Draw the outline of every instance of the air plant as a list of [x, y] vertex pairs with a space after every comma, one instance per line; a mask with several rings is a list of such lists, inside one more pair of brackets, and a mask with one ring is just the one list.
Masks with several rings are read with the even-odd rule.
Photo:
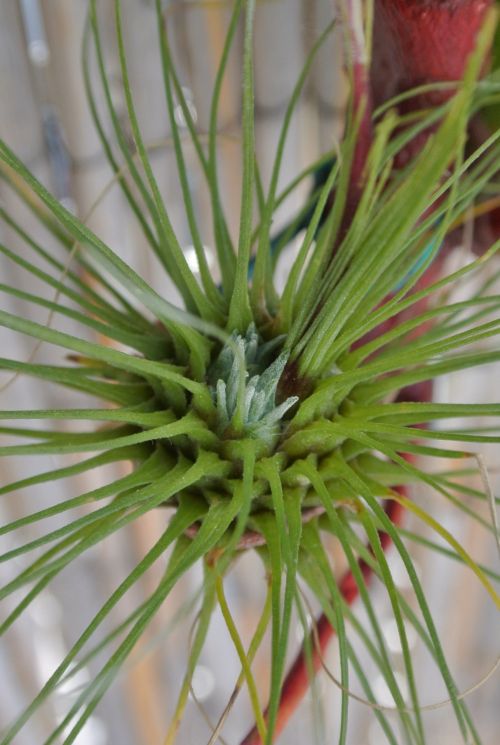
[[[97, 1], [91, 0], [84, 42], [84, 71], [93, 117], [114, 175], [155, 256], [183, 300], [179, 308], [155, 290], [82, 222], [55, 199], [3, 141], [0, 146], [2, 176], [69, 255], [65, 264], [2, 208], [2, 218], [34, 252], [33, 263], [1, 245], [2, 256], [57, 291], [53, 302], [27, 290], [1, 285], [2, 292], [51, 311], [50, 325], [1, 310], [1, 325], [61, 351], [51, 365], [1, 358], [0, 368], [85, 393], [104, 402], [95, 408], [1, 411], [3, 435], [29, 440], [1, 446], [1, 456], [92, 453], [84, 460], [1, 486], [2, 495], [122, 461], [134, 465], [128, 475], [24, 516], [2, 527], [3, 535], [40, 523], [40, 535], [1, 554], [2, 562], [35, 555], [1, 590], [2, 598], [21, 592], [1, 627], [4, 633], [60, 572], [117, 531], [153, 510], [164, 527], [162, 535], [93, 617], [42, 689], [3, 733], [1, 744], [15, 743], [18, 732], [78, 669], [80, 658], [107, 650], [107, 661], [79, 693], [45, 743], [74, 741], [178, 581], [198, 562], [203, 565], [203, 590], [185, 676], [165, 742], [173, 745], [187, 703], [191, 679], [216, 609], [221, 611], [242, 665], [234, 696], [247, 686], [256, 724], [241, 742], [249, 745], [275, 742], [323, 662], [327, 643], [335, 636], [340, 669], [337, 742], [347, 743], [350, 702], [355, 680], [389, 744], [430, 742], [407, 636], [410, 625], [421, 639], [446, 687], [450, 714], [457, 723], [457, 742], [481, 743], [481, 735], [454, 680], [411, 551], [415, 542], [461, 563], [476, 576], [497, 609], [496, 569], [478, 564], [439, 519], [410, 496], [411, 484], [419, 484], [454, 507], [461, 519], [480, 523], [490, 541], [499, 540], [494, 498], [488, 485], [486, 464], [473, 457], [474, 443], [499, 443], [500, 404], [432, 403], [432, 381], [441, 375], [498, 362], [499, 296], [490, 293], [497, 271], [464, 301], [449, 299], [454, 287], [493, 265], [500, 243], [493, 216], [499, 201], [500, 132], [490, 125], [500, 91], [496, 72], [488, 73], [497, 15], [487, 0], [377, 0], [373, 7], [348, 1], [342, 8], [351, 93], [343, 138], [336, 152], [311, 165], [281, 194], [277, 188], [288, 129], [315, 57], [332, 28], [325, 29], [307, 59], [285, 114], [269, 186], [264, 190], [255, 157], [252, 53], [255, 0], [235, 0], [214, 88], [208, 137], [200, 136], [174, 63], [163, 4], [155, 0], [164, 85], [180, 187], [199, 269], [193, 274], [174, 229], [142, 136], [129, 79], [120, 0], [114, 1], [116, 35], [133, 149], [114, 106], [103, 51]], [[238, 235], [231, 235], [217, 169], [218, 109], [230, 51], [242, 24], [244, 37], [241, 123], [242, 187]], [[255, 550], [262, 561], [269, 594], [250, 646], [245, 649], [225, 594], [225, 583], [240, 555]], [[211, 206], [217, 274], [210, 270], [192, 197], [176, 106], [180, 108], [204, 178]], [[408, 697], [395, 676], [369, 588], [375, 577], [386, 592], [400, 638]], [[165, 556], [169, 558], [157, 587], [103, 641], [98, 633], [118, 603], [151, 567]], [[458, 229], [476, 216], [487, 223], [488, 246], [476, 245], [479, 257], [449, 274], [444, 263]], [[288, 192], [313, 174], [316, 180], [307, 205], [277, 237], [272, 218]], [[379, 704], [352, 642], [359, 635], [394, 700], [398, 728]], [[307, 617], [307, 592], [322, 611], [287, 675], [286, 656], [293, 649], [292, 616]], [[252, 671], [252, 660], [270, 626], [270, 696], [265, 710]], [[277, 261], [302, 226], [305, 230], [295, 259], [289, 261], [284, 291], [275, 289]], [[463, 466], [440, 472], [442, 458], [471, 460], [485, 487], [481, 492], [463, 484]], [[386, 552], [390, 545], [402, 560], [415, 597], [413, 606], [398, 588]], [[16, 427], [13, 420], [92, 422], [87, 431]], [[329, 558], [325, 537], [333, 536], [347, 568], [342, 574]], [[97, 105], [88, 60], [96, 60], [105, 110]], [[493, 418], [487, 428], [448, 425], [449, 420], [481, 417]], [[56, 330], [60, 316], [77, 322], [83, 333]], [[429, 529], [430, 538], [403, 524], [406, 513]], [[113, 140], [105, 133], [104, 114], [113, 123]], [[209, 742], [217, 742], [229, 706]], [[84, 504], [94, 508], [75, 517], [74, 509]], [[490, 505], [490, 521], [481, 516], [483, 505]]]

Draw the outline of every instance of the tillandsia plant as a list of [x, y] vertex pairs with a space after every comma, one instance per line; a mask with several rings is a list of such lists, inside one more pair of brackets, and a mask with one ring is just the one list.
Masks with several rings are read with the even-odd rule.
[[[96, 408], [1, 410], [2, 435], [29, 440], [1, 446], [1, 456], [92, 453], [90, 457], [0, 487], [3, 495], [117, 462], [132, 463], [129, 475], [28, 514], [0, 528], [3, 534], [39, 525], [38, 536], [1, 554], [2, 562], [34, 556], [1, 590], [2, 598], [17, 597], [0, 629], [5, 633], [60, 572], [116, 532], [153, 510], [163, 527], [161, 535], [83, 630], [36, 697], [2, 734], [1, 744], [15, 743], [17, 734], [87, 659], [108, 654], [99, 672], [82, 686], [46, 742], [73, 743], [181, 577], [199, 561], [203, 566], [203, 588], [186, 671], [164, 743], [174, 744], [188, 699], [192, 677], [215, 611], [221, 612], [242, 666], [233, 694], [208, 742], [217, 743], [236, 695], [246, 686], [256, 722], [241, 742], [248, 745], [287, 741], [285, 726], [323, 662], [328, 641], [336, 637], [341, 697], [335, 741], [347, 743], [351, 698], [364, 699], [388, 744], [432, 743], [408, 638], [409, 627], [419, 636], [446, 688], [450, 715], [456, 722], [456, 742], [481, 743], [481, 734], [452, 675], [411, 549], [416, 542], [473, 572], [496, 610], [500, 605], [495, 567], [479, 564], [441, 522], [439, 510], [428, 510], [409, 494], [416, 483], [453, 507], [460, 519], [481, 525], [488, 540], [499, 542], [494, 498], [487, 481], [488, 464], [473, 456], [476, 443], [499, 443], [500, 404], [433, 403], [432, 381], [443, 375], [500, 361], [498, 295], [490, 293], [497, 275], [500, 133], [494, 122], [500, 83], [495, 71], [497, 14], [488, 0], [379, 0], [363, 4], [349, 0], [340, 9], [350, 90], [344, 134], [337, 148], [312, 164], [283, 191], [277, 189], [287, 133], [315, 57], [333, 27], [325, 28], [307, 59], [286, 111], [269, 185], [263, 186], [255, 156], [253, 85], [254, 0], [235, 0], [213, 92], [209, 132], [201, 136], [173, 60], [167, 17], [160, 0], [155, 2], [165, 95], [180, 186], [198, 269], [193, 274], [173, 226], [144, 142], [130, 83], [120, 0], [114, 2], [115, 28], [132, 145], [114, 105], [102, 42], [98, 2], [90, 0], [84, 40], [84, 73], [92, 115], [114, 175], [151, 249], [183, 300], [180, 308], [155, 291], [104, 242], [52, 196], [3, 141], [0, 146], [2, 184], [15, 191], [52, 235], [46, 247], [2, 207], [2, 218], [34, 252], [32, 262], [1, 245], [2, 260], [14, 262], [57, 293], [53, 300], [3, 284], [1, 291], [52, 312], [49, 325], [1, 310], [0, 324], [55, 350], [52, 365], [1, 358], [0, 368], [68, 388], [104, 401]], [[243, 32], [241, 139], [242, 185], [238, 235], [231, 235], [218, 175], [218, 112], [229, 56], [241, 28]], [[268, 589], [262, 615], [247, 650], [226, 597], [225, 583], [239, 557], [254, 550], [262, 561]], [[185, 162], [185, 128], [199, 161], [211, 207], [217, 272], [209, 266]], [[103, 637], [98, 634], [122, 599], [153, 565], [168, 555], [160, 581], [119, 625]], [[369, 584], [376, 577], [388, 598], [403, 655], [404, 677], [395, 675]], [[272, 219], [287, 195], [311, 176], [315, 182], [305, 208], [277, 236]], [[449, 274], [445, 261], [463, 225], [475, 227], [475, 258]], [[352, 637], [358, 636], [395, 702], [390, 713], [378, 702]], [[287, 674], [287, 655], [293, 651], [292, 616], [307, 619], [312, 598], [321, 612]], [[251, 664], [269, 626], [269, 701], [264, 704]], [[414, 596], [411, 603], [397, 585], [386, 552], [391, 545], [402, 561]], [[450, 292], [491, 265], [493, 269], [468, 298], [453, 301]], [[18, 428], [13, 420], [51, 420], [53, 428]], [[81, 326], [81, 335], [57, 329], [57, 319], [67, 317]], [[95, 423], [87, 431], [58, 429], [56, 421]], [[284, 290], [278, 293], [276, 279], [278, 257], [287, 266]], [[469, 418], [492, 417], [489, 427], [449, 424]], [[303, 230], [296, 258], [287, 260], [289, 242]], [[462, 476], [478, 472], [483, 489], [465, 486]], [[90, 60], [97, 65], [100, 87], [97, 95], [89, 72]], [[69, 253], [62, 263], [50, 250], [55, 240]], [[332, 563], [328, 550], [333, 540], [343, 561]], [[455, 470], [439, 470], [442, 457], [459, 464]], [[425, 539], [414, 526], [417, 521], [429, 528]], [[109, 138], [103, 117], [110, 119], [114, 135]]]

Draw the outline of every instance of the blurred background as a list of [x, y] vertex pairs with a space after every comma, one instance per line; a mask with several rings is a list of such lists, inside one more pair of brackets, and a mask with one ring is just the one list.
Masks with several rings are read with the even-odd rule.
[[[111, 175], [89, 114], [81, 71], [81, 48], [87, 0], [1, 0], [0, 5], [0, 135], [49, 189], [170, 301], [176, 295], [161, 274]], [[169, 516], [163, 511], [151, 514], [99, 545], [58, 576], [19, 619], [2, 642], [0, 654], [0, 732], [31, 699], [111, 592], [157, 539]], [[184, 671], [201, 580], [200, 572], [194, 570], [177, 586], [115, 684], [77, 739], [78, 745], [157, 745], [162, 742]], [[284, 112], [308, 50], [332, 17], [331, 0], [261, 0], [257, 7], [255, 41], [255, 88], [257, 156], [266, 185]], [[460, 691], [474, 685], [492, 665], [498, 650], [498, 619], [478, 583], [457, 564], [412, 545]], [[173, 223], [188, 256], [193, 257], [169, 136], [152, 0], [123, 0], [123, 15], [131, 81], [142, 130]], [[342, 73], [340, 32], [336, 29], [318, 56], [288, 136], [280, 183], [282, 188], [309, 163], [333, 147], [341, 133], [346, 87]], [[211, 91], [227, 25], [229, 2], [167, 2], [169, 29], [179, 74], [200, 132], [207, 131]], [[216, 615], [193, 681], [193, 691], [178, 740], [181, 745], [203, 745], [227, 701], [240, 668], [222, 620]], [[241, 38], [237, 40], [224, 85], [219, 119], [221, 188], [231, 228], [236, 231], [239, 215]], [[340, 694], [325, 674], [319, 674], [314, 697], [309, 695], [280, 741], [286, 745], [334, 743]], [[1, 523], [108, 482], [117, 471], [107, 467], [81, 477], [17, 492], [0, 502]], [[253, 554], [243, 556], [228, 582], [228, 597], [245, 640], [250, 638], [261, 611], [265, 588], [264, 568]], [[1, 371], [0, 408], [87, 406], [89, 398]], [[19, 745], [41, 744], [78, 692], [107, 658], [101, 654], [65, 684], [17, 738]], [[493, 564], [494, 540], [474, 523], [467, 524], [439, 496], [415, 494], [481, 562]], [[437, 395], [441, 400], [484, 402], [497, 399], [499, 368], [489, 367], [480, 375], [459, 374], [438, 382]], [[98, 0], [104, 47], [115, 106], [126, 132], [130, 136], [117, 53], [111, 0]], [[486, 745], [498, 743], [498, 675], [469, 697]], [[1, 355], [51, 364], [64, 360], [62, 352], [1, 330]], [[58, 247], [18, 199], [0, 180], [0, 202], [41, 244], [61, 259]], [[423, 704], [447, 698], [443, 684], [410, 628]], [[349, 744], [379, 745], [385, 741], [370, 708], [353, 702]], [[1, 460], [1, 485], [69, 462], [57, 457]], [[206, 195], [193, 151], [186, 149], [191, 185], [210, 257], [213, 243]], [[454, 745], [459, 741], [453, 714], [446, 707], [424, 714], [435, 743]], [[403, 669], [397, 632], [385, 594], [375, 584], [373, 592], [396, 671]], [[163, 567], [156, 566], [118, 608], [102, 631], [109, 631], [155, 586]], [[51, 297], [49, 289], [1, 255], [0, 281]], [[232, 711], [223, 733], [225, 743], [237, 745], [252, 719], [245, 693]], [[310, 186], [306, 182], [285, 203], [276, 220], [277, 229], [302, 204]], [[392, 705], [391, 695], [360, 649], [374, 691], [381, 704]], [[0, 227], [0, 240], [14, 252], [33, 258], [23, 242], [7, 225]], [[255, 666], [263, 701], [266, 697], [269, 663], [266, 642]], [[1, 306], [40, 320], [40, 311], [7, 296]], [[400, 590], [415, 604], [404, 572], [391, 553], [391, 561]], [[498, 447], [484, 450], [492, 482], [497, 481]], [[467, 245], [457, 246], [454, 262], [467, 261]], [[2, 552], [14, 547], [20, 536], [2, 538]], [[24, 541], [39, 535], [40, 525], [23, 531]], [[334, 644], [327, 661], [338, 674]], [[64, 329], [69, 322], [47, 317], [45, 321]], [[5, 601], [6, 614], [23, 595]], [[11, 576], [2, 564], [0, 571], [2, 585]], [[303, 631], [297, 623], [295, 645], [298, 650]], [[470, 486], [481, 487], [479, 479], [469, 478]]]

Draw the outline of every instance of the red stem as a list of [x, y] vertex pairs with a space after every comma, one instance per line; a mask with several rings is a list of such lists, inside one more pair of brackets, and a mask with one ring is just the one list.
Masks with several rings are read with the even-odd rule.
[[[335, 630], [323, 612], [318, 619], [310, 636], [311, 657], [305, 653], [305, 647], [300, 651], [287, 675], [283, 685], [274, 734], [274, 738], [278, 737], [282, 732], [308, 690], [310, 683], [310, 675], [309, 658], [315, 673], [321, 668], [323, 658], [329, 642], [335, 634]], [[344, 600], [351, 605], [358, 598], [359, 590], [352, 572], [348, 570], [340, 581], [339, 588]], [[397, 525], [401, 523], [404, 510], [401, 505], [393, 500], [387, 500], [384, 505], [384, 510], [393, 524]], [[264, 745], [255, 725], [240, 744], [242, 745]], [[366, 584], [370, 582], [373, 575], [373, 569], [361, 558], [358, 563]], [[392, 542], [389, 535], [382, 531], [378, 531], [383, 551], [387, 551]], [[399, 493], [406, 495], [406, 487], [401, 486], [396, 489]], [[264, 716], [267, 722], [267, 709]]]
[[[353, 218], [363, 186], [364, 169], [373, 137], [371, 117], [373, 105], [373, 92], [378, 103], [403, 90], [424, 82], [460, 79], [469, 53], [473, 47], [477, 33], [491, 0], [463, 0], [421, 3], [413, 0], [377, 0], [375, 39], [376, 73], [371, 81], [364, 58], [364, 50], [359, 47], [353, 19], [354, 7], [352, 0], [348, 0], [346, 6], [350, 47], [352, 52], [353, 90], [353, 112], [355, 116], [363, 108], [351, 169], [350, 180], [340, 236], [344, 236]], [[283, 683], [273, 740], [278, 737], [299, 705], [310, 685], [310, 669], [304, 647], [297, 656]], [[310, 637], [312, 667], [315, 673], [320, 669], [325, 651], [335, 632], [324, 612], [319, 617]], [[400, 393], [400, 400], [430, 401], [432, 392], [432, 381], [426, 381]], [[340, 580], [339, 589], [345, 601], [351, 605], [358, 596], [359, 590], [352, 572], [348, 570]], [[392, 499], [384, 503], [384, 511], [395, 526], [401, 524], [404, 508]], [[438, 104], [452, 93], [433, 93], [408, 104], [414, 106]], [[243, 740], [240, 745], [263, 745], [255, 725]], [[373, 576], [373, 569], [360, 558], [359, 565], [364, 581], [368, 584]], [[427, 137], [427, 132], [420, 141], [410, 144], [405, 153], [406, 158], [414, 157]], [[385, 553], [392, 543], [388, 533], [378, 531], [382, 548]], [[396, 491], [406, 496], [406, 487], [399, 486]], [[392, 85], [395, 90], [387, 91], [387, 85]]]

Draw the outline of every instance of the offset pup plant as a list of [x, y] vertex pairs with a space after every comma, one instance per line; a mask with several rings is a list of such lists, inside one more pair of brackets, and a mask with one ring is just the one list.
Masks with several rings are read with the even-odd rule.
[[[74, 741], [179, 579], [198, 561], [204, 565], [203, 593], [185, 677], [165, 743], [174, 743], [188, 698], [191, 679], [216, 608], [220, 609], [241, 662], [241, 676], [209, 742], [216, 743], [236, 694], [246, 685], [256, 725], [241, 741], [246, 745], [274, 743], [304, 695], [332, 637], [336, 638], [340, 671], [339, 744], [348, 742], [349, 704], [357, 684], [389, 744], [436, 742], [426, 723], [407, 633], [411, 626], [425, 645], [448, 692], [450, 716], [457, 721], [457, 742], [481, 743], [481, 735], [453, 678], [410, 550], [416, 541], [467, 566], [498, 609], [498, 572], [476, 562], [433, 513], [410, 498], [409, 485], [420, 484], [454, 506], [462, 520], [478, 522], [498, 544], [498, 527], [486, 467], [478, 457], [469, 472], [481, 474], [483, 493], [463, 484], [463, 457], [471, 457], [476, 443], [499, 443], [500, 404], [432, 403], [432, 381], [439, 376], [500, 361], [499, 345], [472, 346], [498, 336], [500, 296], [490, 293], [497, 271], [468, 299], [453, 302], [448, 295], [457, 285], [494, 262], [500, 243], [498, 231], [500, 132], [494, 125], [500, 82], [495, 73], [496, 12], [487, 0], [377, 0], [374, 5], [348, 1], [341, 9], [351, 90], [343, 138], [337, 151], [310, 165], [283, 193], [277, 187], [288, 128], [316, 54], [332, 29], [326, 28], [309, 55], [285, 114], [269, 186], [264, 191], [255, 160], [252, 53], [255, 0], [235, 0], [212, 98], [211, 123], [207, 138], [200, 137], [173, 62], [164, 10], [155, 0], [166, 99], [180, 184], [199, 271], [191, 272], [161, 195], [140, 129], [129, 79], [120, 0], [114, 1], [116, 35], [134, 153], [114, 107], [104, 59], [97, 1], [91, 0], [84, 44], [84, 72], [91, 110], [109, 163], [147, 241], [182, 298], [182, 309], [158, 294], [107, 245], [54, 198], [3, 141], [0, 146], [2, 176], [70, 255], [65, 267], [3, 209], [2, 217], [37, 254], [32, 265], [1, 245], [2, 259], [15, 262], [57, 292], [52, 303], [28, 291], [2, 285], [2, 291], [81, 324], [82, 337], [1, 310], [1, 325], [63, 351], [51, 366], [2, 358], [0, 367], [83, 392], [104, 401], [100, 408], [1, 411], [2, 420], [54, 420], [96, 423], [88, 432], [3, 427], [1, 432], [30, 442], [1, 445], [1, 456], [94, 453], [81, 462], [1, 486], [2, 495], [120, 461], [134, 464], [130, 475], [2, 526], [2, 534], [40, 522], [40, 536], [1, 555], [2, 562], [40, 551], [1, 591], [2, 598], [25, 588], [21, 599], [0, 626], [4, 633], [54, 578], [83, 553], [151, 510], [166, 523], [160, 538], [102, 606], [34, 700], [13, 721], [0, 742], [7, 745], [84, 660], [105, 649], [109, 658], [95, 677], [85, 684], [46, 743]], [[242, 194], [238, 236], [230, 235], [217, 170], [218, 109], [229, 52], [243, 25], [242, 135]], [[224, 583], [239, 556], [250, 549], [261, 557], [270, 589], [249, 649], [245, 649], [226, 599]], [[211, 274], [190, 189], [176, 107], [180, 105], [211, 201], [218, 275]], [[103, 642], [98, 631], [128, 590], [166, 553], [169, 558], [163, 577], [148, 597]], [[375, 576], [385, 589], [399, 634], [405, 669], [405, 687], [394, 673], [369, 586]], [[316, 177], [309, 202], [279, 237], [272, 232], [273, 215], [288, 193], [310, 176]], [[378, 701], [352, 643], [358, 634], [393, 697], [398, 728]], [[474, 220], [477, 259], [447, 275], [444, 261], [462, 224]], [[308, 616], [305, 587], [323, 611], [287, 674], [285, 657], [293, 647], [292, 615]], [[252, 672], [252, 660], [270, 626], [270, 696], [265, 710]], [[289, 262], [284, 291], [276, 292], [276, 261], [302, 227], [306, 229], [296, 258]], [[386, 552], [390, 544], [402, 560], [415, 596], [416, 611], [397, 587]], [[115, 132], [108, 140], [89, 71], [90, 58], [97, 61], [101, 90]], [[333, 535], [347, 567], [344, 575], [332, 566], [324, 537]], [[491, 416], [489, 428], [453, 426], [450, 420]], [[403, 526], [406, 512], [430, 529], [428, 539]], [[444, 457], [457, 460], [457, 472], [441, 471], [431, 462]], [[71, 510], [90, 502], [95, 508], [76, 518]], [[51, 530], [50, 518], [72, 516]], [[491, 520], [486, 521], [480, 508], [489, 504]], [[357, 617], [357, 605], [364, 610], [366, 625]]]

